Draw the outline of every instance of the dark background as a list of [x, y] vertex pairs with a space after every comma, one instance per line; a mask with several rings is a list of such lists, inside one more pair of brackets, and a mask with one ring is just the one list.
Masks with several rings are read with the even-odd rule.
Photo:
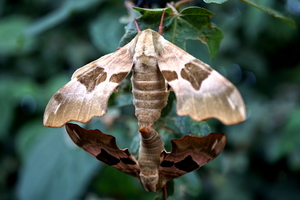
[[[68, 81], [76, 69], [105, 54], [115, 51], [124, 32], [124, 27], [130, 20], [122, 1], [92, 0], [81, 1], [77, 0], [62, 1], [38, 0], [1, 0], [0, 5], [0, 143], [0, 199], [88, 199], [153, 199], [156, 194], [146, 192], [136, 179], [104, 165], [74, 145], [67, 136], [63, 128], [58, 129], [43, 127], [42, 122], [44, 109], [51, 96]], [[188, 41], [187, 51], [206, 62], [233, 82], [239, 89], [246, 103], [248, 117], [245, 122], [232, 126], [224, 126], [214, 119], [200, 125], [212, 132], [225, 132], [228, 138], [228, 145], [219, 157], [199, 170], [175, 180], [175, 194], [169, 199], [256, 200], [293, 200], [300, 199], [300, 68], [300, 39], [299, 29], [293, 28], [286, 23], [262, 11], [241, 2], [232, 0], [223, 4], [206, 4], [202, 1], [197, 1], [198, 5], [214, 12], [213, 23], [222, 29], [224, 36], [219, 53], [214, 60], [210, 60], [207, 48], [198, 41]], [[105, 133], [114, 135], [120, 148], [129, 148], [133, 154], [138, 149], [137, 127], [131, 102], [132, 98], [128, 79], [110, 101], [109, 113], [100, 120], [95, 118], [89, 127], [99, 128]], [[300, 0], [262, 0], [258, 2], [272, 8], [295, 20], [299, 28]], [[174, 137], [162, 132], [166, 145]]]

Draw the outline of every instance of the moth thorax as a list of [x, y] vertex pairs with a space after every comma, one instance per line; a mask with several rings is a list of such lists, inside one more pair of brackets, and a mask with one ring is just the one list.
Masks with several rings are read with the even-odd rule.
[[167, 84], [163, 76], [157, 66], [150, 65], [140, 62], [136, 62], [133, 68], [133, 73], [131, 81], [132, 81], [132, 85], [133, 89], [132, 90], [134, 99], [133, 103], [135, 106], [135, 114], [141, 127], [142, 126], [146, 126], [151, 125], [160, 118], [161, 111], [167, 104], [168, 97], [169, 93], [167, 90]]
[[135, 65], [136, 68], [140, 68], [136, 70], [141, 70], [145, 72], [149, 70], [149, 71], [153, 71], [153, 69], [151, 69], [151, 66], [155, 68], [158, 68], [156, 67], [157, 65], [157, 56], [155, 55], [151, 56], [147, 56], [143, 54], [139, 56], [134, 56], [133, 61], [134, 59], [134, 63], [139, 63], [139, 65]]

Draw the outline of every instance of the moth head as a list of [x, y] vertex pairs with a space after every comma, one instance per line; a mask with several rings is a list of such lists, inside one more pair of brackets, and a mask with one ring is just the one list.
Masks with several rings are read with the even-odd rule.
[[134, 49], [134, 60], [139, 60], [139, 62], [146, 63], [151, 66], [156, 66], [157, 60], [159, 56], [163, 51], [163, 46], [162, 46], [164, 39], [161, 35], [154, 31], [150, 29], [148, 29], [141, 32], [135, 37], [136, 39]]
[[143, 186], [146, 190], [150, 192], [154, 192], [158, 190], [157, 189], [158, 178], [159, 180], [158, 174], [148, 175], [147, 175], [140, 173], [140, 181]]

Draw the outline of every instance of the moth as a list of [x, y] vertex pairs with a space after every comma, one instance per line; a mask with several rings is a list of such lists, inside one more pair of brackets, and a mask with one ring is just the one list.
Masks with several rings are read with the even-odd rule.
[[[177, 114], [181, 116], [188, 115], [195, 121], [199, 121], [210, 118], [216, 118], [227, 125], [235, 124], [245, 120], [246, 115], [244, 102], [237, 88], [229, 81], [208, 65], [197, 59], [180, 48], [165, 39], [158, 33], [150, 29], [140, 31], [138, 28], [139, 32], [132, 41], [115, 52], [104, 56], [78, 69], [73, 75], [70, 81], [52, 96], [45, 110], [44, 117], [44, 125], [51, 127], [60, 127], [71, 121], [76, 121], [86, 123], [90, 121], [93, 116], [102, 116], [106, 113], [108, 100], [111, 95], [132, 70], [132, 90], [134, 97], [134, 103], [139, 124], [140, 127], [151, 126], [160, 116], [161, 109], [167, 104], [168, 95], [170, 90], [175, 92], [177, 103]], [[165, 12], [163, 12], [160, 28], [162, 26], [163, 18]]]
[[[163, 38], [160, 33], [162, 33], [162, 25], [165, 12], [163, 10], [160, 26], [158, 33], [150, 29], [140, 31], [137, 24], [138, 33], [132, 41], [115, 52], [102, 57], [90, 63], [75, 71], [70, 82], [61, 88], [50, 100], [45, 110], [44, 117], [44, 126], [59, 127], [66, 125], [66, 129], [73, 142], [94, 156], [101, 161], [139, 179], [142, 184], [147, 191], [156, 191], [165, 185], [167, 181], [197, 169], [220, 154], [226, 144], [226, 136], [222, 134], [212, 134], [202, 138], [186, 136], [181, 139], [172, 140], [173, 149], [170, 153], [166, 152], [160, 135], [152, 128], [154, 123], [160, 116], [162, 109], [166, 106], [170, 90], [175, 92], [177, 103], [177, 115], [188, 115], [196, 121], [214, 117], [226, 124], [234, 124], [245, 120], [245, 107], [241, 95], [233, 84], [209, 66]], [[132, 90], [134, 98], [135, 114], [137, 118], [141, 139], [138, 160], [132, 156], [127, 149], [121, 150], [117, 147], [114, 136], [107, 135], [98, 130], [86, 130], [78, 126], [67, 122], [76, 121], [85, 123], [95, 116], [101, 116], [106, 113], [108, 100], [112, 93], [126, 77], [132, 69]]]
[[[144, 188], [148, 191], [154, 192], [159, 190], [165, 186], [167, 182], [173, 179], [195, 170], [217, 157], [222, 151], [226, 143], [226, 135], [219, 133], [212, 133], [204, 137], [196, 137], [187, 135], [180, 139], [175, 139], [171, 140], [172, 146], [172, 152], [166, 152], [163, 147], [163, 143], [160, 136], [155, 130], [151, 129], [151, 138], [149, 139], [141, 138], [141, 146], [138, 161], [134, 156], [129, 153], [128, 149], [124, 149], [122, 150], [117, 147], [115, 137], [103, 133], [99, 130], [86, 130], [75, 124], [67, 123], [66, 125], [66, 129], [70, 137], [76, 145], [83, 149], [102, 162], [123, 172], [139, 179]], [[140, 132], [146, 131], [148, 130], [140, 130]]]

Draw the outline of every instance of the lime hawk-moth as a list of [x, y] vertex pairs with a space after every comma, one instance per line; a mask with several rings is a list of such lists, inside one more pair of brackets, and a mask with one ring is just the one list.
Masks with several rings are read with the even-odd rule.
[[[216, 118], [228, 125], [243, 121], [246, 117], [244, 102], [237, 88], [229, 81], [209, 66], [163, 38], [160, 33], [147, 29], [138, 33], [129, 43], [113, 53], [104, 56], [84, 66], [76, 71], [69, 82], [53, 95], [46, 108], [44, 115], [44, 126], [59, 127], [66, 125], [66, 129], [71, 139], [79, 146], [103, 162], [126, 173], [138, 178], [147, 191], [156, 191], [160, 189], [170, 180], [197, 169], [219, 155], [226, 144], [226, 136], [222, 134], [211, 134], [202, 138], [190, 136], [172, 140], [172, 152], [166, 152], [161, 137], [152, 127], [154, 123], [160, 116], [161, 110], [166, 106], [170, 90], [175, 92], [177, 104], [177, 114], [181, 116], [188, 115], [197, 122], [209, 118]], [[87, 123], [95, 116], [102, 116], [106, 113], [108, 99], [114, 91], [130, 72], [132, 70], [132, 90], [134, 98], [135, 112], [138, 122], [141, 139], [138, 159], [131, 155], [127, 149], [122, 150], [117, 147], [114, 136], [107, 135], [98, 130], [86, 130], [78, 126], [67, 122], [72, 121]], [[165, 11], [163, 11], [161, 23], [162, 23]]]

